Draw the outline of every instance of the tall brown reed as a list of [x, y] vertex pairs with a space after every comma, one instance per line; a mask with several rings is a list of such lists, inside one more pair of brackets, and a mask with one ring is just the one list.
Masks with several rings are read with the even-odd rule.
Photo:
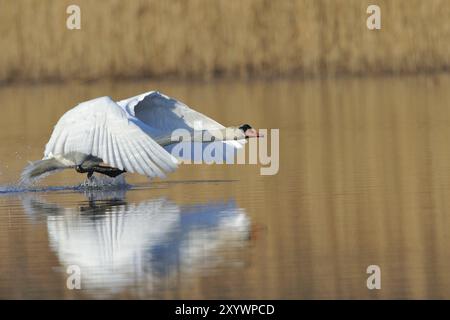
[[[447, 69], [450, 64], [450, 2], [446, 0], [376, 0], [382, 11], [382, 30], [370, 31], [366, 28], [367, 6], [375, 1], [361, 0], [183, 0], [158, 1], [86, 0], [0, 0], [0, 80], [57, 80], [76, 79], [89, 80], [107, 77], [189, 77], [210, 78], [215, 76], [246, 77], [251, 76], [308, 75], [346, 73], [359, 74], [433, 71]], [[81, 8], [81, 30], [67, 30], [66, 25], [66, 9], [69, 4], [78, 4]]]

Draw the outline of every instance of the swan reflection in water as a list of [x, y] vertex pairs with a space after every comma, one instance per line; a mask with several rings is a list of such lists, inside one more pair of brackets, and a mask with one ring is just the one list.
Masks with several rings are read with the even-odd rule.
[[247, 244], [250, 237], [250, 221], [244, 210], [237, 207], [234, 201], [187, 205], [179, 205], [175, 202], [164, 198], [155, 198], [136, 203], [130, 203], [125, 200], [125, 191], [104, 192], [90, 191], [85, 193], [89, 200], [74, 208], [66, 208], [43, 201], [38, 195], [26, 195], [22, 200], [25, 211], [34, 218], [46, 218], [50, 246], [64, 267], [75, 265], [80, 266], [82, 290], [98, 290], [116, 293], [128, 287], [145, 285], [146, 290], [154, 291], [160, 283], [167, 284], [170, 279], [186, 276], [193, 276], [197, 273], [204, 274], [218, 266], [230, 264], [239, 266], [239, 261], [227, 258], [226, 252], [235, 251]]

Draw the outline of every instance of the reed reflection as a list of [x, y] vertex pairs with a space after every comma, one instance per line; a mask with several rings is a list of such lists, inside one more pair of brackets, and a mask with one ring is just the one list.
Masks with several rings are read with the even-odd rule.
[[163, 197], [150, 198], [140, 202], [127, 202], [124, 190], [111, 192], [93, 191], [86, 192], [87, 201], [82, 202], [73, 207], [63, 207], [56, 203], [47, 202], [37, 195], [29, 194], [22, 198], [22, 204], [27, 214], [34, 219], [46, 219], [50, 247], [57, 255], [64, 270], [71, 265], [78, 265], [81, 270], [81, 290], [99, 290], [111, 293], [116, 293], [128, 287], [140, 287], [147, 291], [153, 291], [165, 286], [175, 278], [192, 278], [209, 272], [218, 266], [230, 264], [236, 266], [236, 261], [227, 257], [227, 252], [238, 250], [247, 244], [250, 234], [250, 221], [244, 209], [238, 207], [233, 200], [220, 202], [196, 203], [182, 205]]

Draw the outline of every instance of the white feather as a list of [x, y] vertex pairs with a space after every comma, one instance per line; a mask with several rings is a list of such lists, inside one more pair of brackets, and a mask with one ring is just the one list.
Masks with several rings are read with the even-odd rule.
[[[197, 130], [211, 130], [226, 129], [223, 125], [201, 113], [192, 109], [185, 104], [175, 99], [169, 97], [156, 91], [151, 91], [117, 102], [117, 103], [133, 116], [145, 123], [150, 129], [150, 133], [153, 137], [171, 134], [175, 129], [185, 129], [190, 131]], [[241, 139], [240, 141], [221, 141], [239, 150], [246, 141]]]
[[[125, 111], [109, 97], [100, 97], [80, 104], [63, 115], [58, 122], [46, 147], [44, 155], [46, 158], [66, 154], [70, 152], [77, 152], [98, 157], [111, 166], [131, 172], [136, 172], [150, 177], [163, 176], [162, 168], [166, 171], [173, 171], [176, 167], [176, 160], [160, 146], [133, 121]], [[148, 148], [154, 152], [148, 152], [143, 148]]]

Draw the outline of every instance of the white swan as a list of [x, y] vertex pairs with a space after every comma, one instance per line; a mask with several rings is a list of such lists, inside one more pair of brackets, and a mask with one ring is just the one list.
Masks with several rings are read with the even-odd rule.
[[88, 179], [95, 172], [115, 177], [125, 172], [137, 173], [151, 177], [164, 177], [166, 173], [176, 169], [178, 160], [163, 148], [180, 141], [172, 141], [171, 135], [174, 130], [185, 129], [191, 133], [190, 141], [195, 141], [199, 135], [195, 134], [193, 129], [202, 130], [201, 139], [205, 140], [205, 135], [212, 141], [216, 140], [239, 149], [246, 138], [259, 136], [258, 131], [247, 124], [237, 127], [226, 128], [214, 120], [190, 108], [181, 102], [155, 91], [151, 91], [140, 95], [117, 102], [106, 96], [83, 102], [67, 112], [59, 119], [46, 146], [43, 159], [29, 164], [22, 172], [22, 182], [29, 182], [45, 175], [62, 169], [73, 168], [82, 173], [88, 173]]

